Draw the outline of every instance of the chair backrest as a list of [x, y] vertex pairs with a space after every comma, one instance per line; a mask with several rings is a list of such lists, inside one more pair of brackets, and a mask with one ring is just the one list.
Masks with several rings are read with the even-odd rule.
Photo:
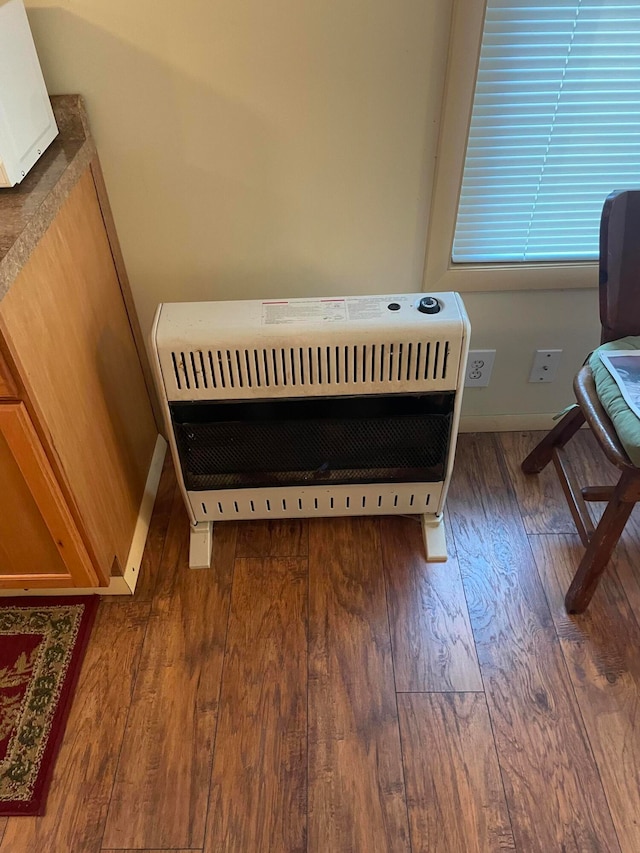
[[606, 199], [601, 216], [600, 235], [599, 279], [601, 334], [602, 343], [630, 335], [640, 335], [640, 190], [612, 192]]

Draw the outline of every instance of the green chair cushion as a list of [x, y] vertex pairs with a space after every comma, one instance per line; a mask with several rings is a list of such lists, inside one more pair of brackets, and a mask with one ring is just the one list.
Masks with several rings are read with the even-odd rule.
[[598, 396], [604, 408], [611, 420], [620, 441], [634, 465], [640, 467], [640, 420], [631, 410], [625, 400], [617, 384], [606, 367], [599, 358], [599, 352], [609, 350], [640, 350], [640, 336], [629, 336], [602, 345], [593, 352], [589, 358], [589, 365], [593, 374]]

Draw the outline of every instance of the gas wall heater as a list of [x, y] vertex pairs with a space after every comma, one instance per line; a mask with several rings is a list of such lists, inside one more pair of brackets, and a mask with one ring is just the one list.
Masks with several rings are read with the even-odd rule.
[[155, 371], [179, 482], [191, 522], [190, 567], [209, 566], [213, 521], [324, 516], [410, 514], [421, 515], [428, 560], [446, 560], [442, 511], [452, 471], [470, 329], [463, 302], [455, 292], [360, 297], [160, 304], [152, 332]]

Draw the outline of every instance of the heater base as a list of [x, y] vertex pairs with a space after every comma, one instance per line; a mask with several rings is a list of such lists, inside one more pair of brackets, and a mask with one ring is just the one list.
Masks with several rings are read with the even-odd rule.
[[421, 518], [423, 535], [425, 546], [427, 562], [445, 562], [447, 558], [446, 540], [443, 513], [438, 514], [423, 514]]
[[[421, 514], [421, 521], [427, 562], [446, 562], [447, 556], [446, 541], [443, 514]], [[191, 526], [189, 556], [189, 568], [194, 569], [210, 568], [211, 563], [213, 528], [213, 521], [199, 522]]]
[[191, 526], [189, 556], [189, 567], [193, 569], [210, 568], [212, 548], [213, 522], [199, 522]]

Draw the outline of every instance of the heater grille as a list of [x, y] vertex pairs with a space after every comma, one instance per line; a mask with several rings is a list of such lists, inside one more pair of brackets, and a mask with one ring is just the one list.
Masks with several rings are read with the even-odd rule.
[[410, 395], [357, 398], [326, 398], [319, 400], [278, 401], [270, 403], [200, 404], [174, 404], [171, 408], [175, 434], [186, 488], [193, 491], [237, 488], [371, 482], [435, 482], [444, 479], [454, 403], [454, 394]]
[[379, 388], [410, 385], [427, 388], [448, 379], [451, 345], [448, 339], [424, 341], [367, 343], [360, 345], [300, 346], [292, 347], [171, 350], [169, 374], [164, 370], [164, 379], [169, 391], [169, 398], [209, 399], [236, 396], [256, 395], [310, 393], [314, 387], [330, 393], [334, 389], [355, 393], [367, 387]]

